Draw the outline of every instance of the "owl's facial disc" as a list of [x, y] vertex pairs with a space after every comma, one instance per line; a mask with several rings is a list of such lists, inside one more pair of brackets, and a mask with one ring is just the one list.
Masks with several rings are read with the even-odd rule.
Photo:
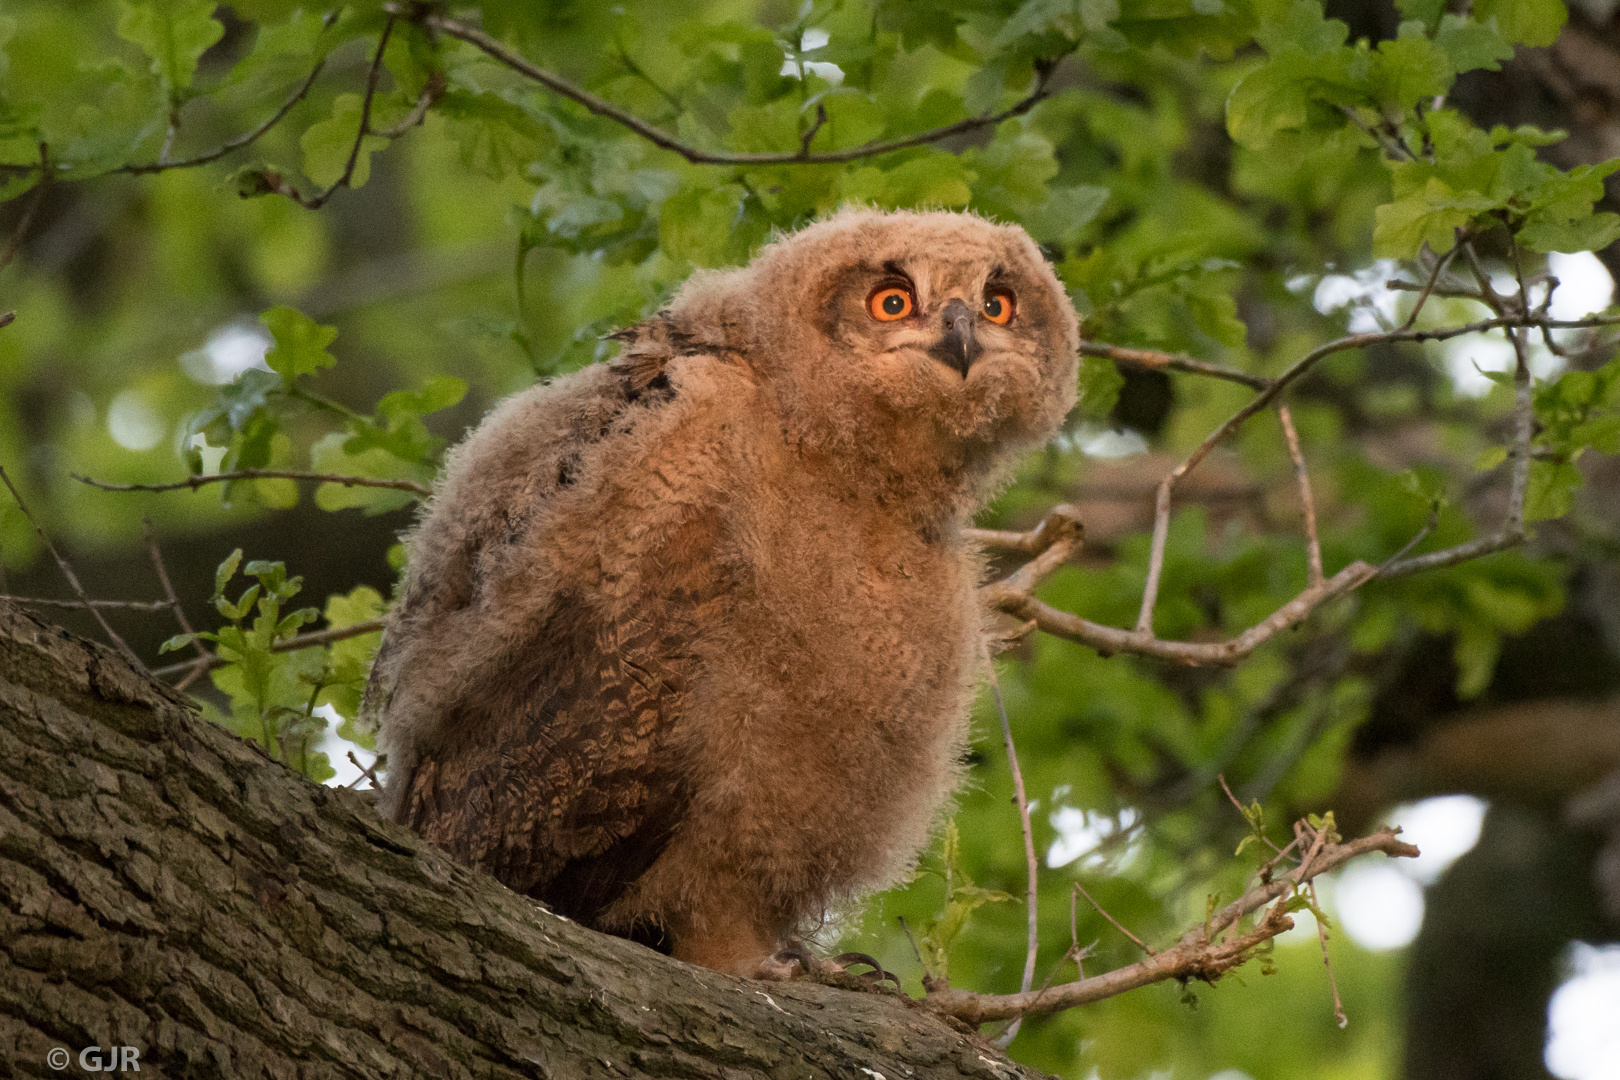
[[930, 354], [960, 373], [965, 381], [970, 367], [981, 351], [975, 332], [973, 311], [961, 300], [953, 298], [945, 306], [942, 313], [942, 336], [929, 350]]

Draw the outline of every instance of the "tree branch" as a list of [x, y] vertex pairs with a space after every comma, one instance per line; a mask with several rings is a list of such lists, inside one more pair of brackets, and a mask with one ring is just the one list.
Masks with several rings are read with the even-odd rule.
[[[662, 148], [676, 153], [694, 164], [761, 166], [795, 164], [842, 163], [867, 158], [902, 149], [937, 142], [959, 134], [994, 125], [1023, 114], [1050, 95], [1049, 80], [1056, 61], [1036, 65], [1036, 86], [1023, 98], [1003, 111], [970, 118], [917, 134], [843, 150], [809, 153], [807, 140], [796, 152], [750, 153], [705, 150], [689, 145], [633, 114], [536, 65], [481, 30], [438, 14], [428, 13], [420, 16], [423, 25], [476, 47], [495, 60], [595, 114], [611, 120]], [[405, 4], [387, 3], [383, 9], [399, 17], [409, 17]]]
[[1308, 585], [1315, 586], [1322, 582], [1324, 574], [1313, 495], [1298, 436], [1287, 405], [1279, 405], [1278, 412], [1299, 486], [1307, 543], [1308, 571]]
[[38, 606], [80, 610], [87, 608], [117, 609], [147, 612], [152, 612], [169, 610], [171, 606], [168, 601], [128, 601], [93, 599], [87, 601], [0, 594], [0, 601], [6, 601], [23, 606]]
[[396, 22], [396, 15], [390, 14], [379, 37], [378, 45], [370, 63], [357, 131], [342, 174], [329, 186], [314, 196], [305, 196], [276, 173], [265, 172], [262, 177], [267, 189], [286, 196], [307, 209], [316, 210], [324, 206], [340, 188], [349, 187], [367, 136], [380, 135], [371, 129], [370, 120], [386, 48]]
[[1343, 843], [1326, 842], [1319, 832], [1319, 848], [1290, 873], [1261, 884], [1213, 915], [1208, 921], [1184, 933], [1176, 945], [1123, 968], [1036, 992], [995, 995], [945, 988], [927, 994], [925, 1007], [971, 1024], [1055, 1012], [1111, 997], [1139, 987], [1170, 979], [1213, 981], [1248, 959], [1254, 948], [1293, 927], [1293, 919], [1276, 905], [1248, 931], [1219, 940], [1223, 931], [1236, 927], [1240, 920], [1355, 858], [1376, 851], [1394, 857], [1416, 857], [1419, 849], [1398, 839], [1396, 830], [1385, 828], [1367, 837]]
[[181, 695], [143, 676], [114, 653], [0, 605], [0, 881], [6, 945], [0, 952], [0, 999], [8, 1057], [27, 1075], [45, 1075], [48, 1051], [117, 1042], [138, 1047], [143, 1076], [227, 1075], [380, 1078], [415, 1075], [509, 1079], [703, 1076], [909, 1077], [918, 1080], [1033, 1080], [1038, 1075], [977, 1038], [888, 992], [857, 992], [808, 982], [762, 983], [692, 967], [628, 941], [589, 931], [454, 860], [404, 827], [380, 819], [366, 796], [310, 783], [227, 730], [198, 718]]
[[[337, 642], [383, 629], [385, 620], [379, 618], [351, 624], [347, 626], [302, 634], [277, 642], [270, 647], [270, 652], [277, 653], [294, 651], [305, 648]], [[216, 654], [208, 654], [196, 659], [181, 662], [152, 670], [151, 675], [157, 678], [166, 678], [176, 674], [207, 671], [233, 662]]]
[[138, 670], [145, 671], [145, 666], [120, 635], [114, 630], [101, 613], [101, 609], [90, 600], [71, 565], [57, 550], [29, 510], [24, 500], [3, 467], [0, 467], [0, 480], [10, 492], [17, 505], [57, 564], [62, 574], [78, 598], [82, 607], [90, 612], [109, 639], [116, 647]]
[[[40, 160], [38, 167], [42, 178], [35, 186], [29, 203], [22, 213], [4, 249], [0, 251], [0, 271], [8, 267], [20, 250], [28, 229], [44, 198], [52, 180], [47, 144], [41, 142], [39, 146]], [[11, 324], [15, 317], [15, 312], [8, 312], [0, 327]]]
[[1228, 380], [1259, 390], [1266, 389], [1272, 381], [1264, 377], [1189, 357], [1183, 354], [1175, 354], [1154, 350], [1120, 346], [1101, 342], [1081, 341], [1080, 352], [1085, 355], [1108, 359], [1133, 367], [1146, 370], [1170, 370]]
[[[252, 144], [279, 124], [299, 102], [307, 96], [324, 67], [325, 56], [317, 60], [309, 74], [273, 115], [253, 129], [223, 144], [210, 152], [178, 161], [163, 161], [139, 164], [128, 164], [110, 171], [138, 175], [158, 173], [170, 170], [202, 166], [218, 160], [235, 150]], [[326, 25], [330, 25], [330, 16]]]
[[[1027, 951], [1020, 989], [1026, 993], [1032, 988], [1038, 949], [1038, 873], [1039, 863], [1034, 844], [1028, 800], [1008, 716], [992, 666], [990, 672], [990, 685], [1000, 720], [1014, 787], [1014, 800], [1019, 814], [1027, 869]], [[1020, 1028], [1022, 1017], [1018, 1017], [996, 1040], [997, 1045], [1004, 1047], [1010, 1044]]]
[[425, 498], [431, 495], [431, 488], [412, 481], [375, 478], [301, 471], [250, 468], [227, 472], [194, 475], [183, 481], [161, 484], [114, 484], [72, 473], [68, 474], [75, 480], [106, 491], [130, 492], [135, 491], [162, 492], [186, 489], [196, 490], [207, 484], [243, 480], [272, 479], [310, 480], [356, 487], [368, 487], [404, 491]]
[[[165, 566], [154, 528], [149, 517], [143, 517], [143, 531], [148, 541], [150, 557], [168, 603], [182, 632], [186, 634], [195, 634], [173, 587]], [[199, 663], [186, 677], [176, 684], [176, 689], [182, 690], [203, 673], [204, 667]], [[192, 644], [200, 661], [207, 661], [210, 656], [199, 638], [193, 637]]]

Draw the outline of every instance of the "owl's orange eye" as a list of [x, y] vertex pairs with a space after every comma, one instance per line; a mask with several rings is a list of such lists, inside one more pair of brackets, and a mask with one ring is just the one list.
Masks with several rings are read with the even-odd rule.
[[1009, 292], [999, 291], [987, 295], [982, 308], [984, 316], [992, 322], [997, 324], [1004, 325], [1011, 321], [1015, 311], [1015, 303], [1013, 295]]
[[912, 313], [914, 305], [910, 289], [898, 286], [891, 286], [878, 289], [869, 299], [869, 310], [873, 317], [881, 321], [893, 321], [906, 317]]

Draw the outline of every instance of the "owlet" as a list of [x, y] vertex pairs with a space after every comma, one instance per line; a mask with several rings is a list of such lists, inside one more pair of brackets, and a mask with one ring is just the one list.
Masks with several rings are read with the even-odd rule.
[[958, 782], [970, 702], [985, 668], [984, 614], [974, 596], [984, 563], [961, 533], [1021, 452], [1050, 438], [1075, 400], [1078, 332], [1073, 308], [1047, 263], [1023, 230], [955, 212], [891, 213], [846, 210], [767, 245], [746, 268], [695, 273], [665, 311], [619, 334], [620, 357], [508, 397], [448, 457], [434, 496], [408, 542], [409, 568], [366, 694], [390, 767], [383, 812], [515, 889], [584, 924], [645, 942], [698, 965], [753, 976], [783, 941], [857, 894], [886, 886], [910, 868]]

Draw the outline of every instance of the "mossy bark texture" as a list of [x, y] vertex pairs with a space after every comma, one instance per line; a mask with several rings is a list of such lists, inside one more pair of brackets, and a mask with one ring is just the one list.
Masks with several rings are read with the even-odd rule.
[[[81, 1047], [136, 1047], [143, 1076], [257, 1078], [377, 1077], [578, 1078], [1013, 1078], [1034, 1076], [980, 1040], [893, 996], [815, 985], [748, 982], [696, 968], [562, 920], [378, 816], [360, 795], [314, 785], [262, 755], [253, 745], [199, 719], [183, 698], [137, 671], [111, 650], [52, 628], [0, 601], [0, 1077], [80, 1075]], [[66, 1069], [52, 1069], [49, 1055], [60, 1047], [72, 1055]]]

